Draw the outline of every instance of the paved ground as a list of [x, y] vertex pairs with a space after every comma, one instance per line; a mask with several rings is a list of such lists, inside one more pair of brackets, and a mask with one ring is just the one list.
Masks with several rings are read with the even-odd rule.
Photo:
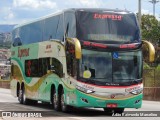
[[[35, 111], [41, 112], [42, 116], [42, 118], [30, 118], [31, 120], [34, 119], [44, 119], [51, 120], [49, 119], [67, 120], [106, 120], [106, 119], [113, 120], [117, 119], [120, 120], [136, 120], [134, 119], [143, 120], [147, 120], [145, 119], [152, 120], [159, 120], [160, 118], [160, 117], [112, 117], [108, 115], [105, 114], [102, 109], [80, 109], [74, 108], [72, 112], [68, 113], [65, 113], [54, 111], [50, 105], [40, 103], [35, 106], [32, 106], [22, 105], [18, 103], [17, 98], [15, 98], [10, 94], [10, 90], [0, 88], [0, 111], [19, 111], [17, 112], [26, 111], [32, 111], [37, 112]], [[159, 111], [158, 113], [160, 114], [160, 102], [148, 101], [143, 101], [143, 104], [141, 109], [125, 109], [126, 112], [130, 111], [128, 114], [131, 112], [134, 114], [138, 113], [138, 114], [142, 112], [140, 111], [147, 111], [142, 113], [146, 113], [148, 111], [150, 111], [149, 114], [151, 113], [155, 114], [157, 112], [155, 111]], [[12, 120], [21, 120], [22, 118], [17, 118], [9, 118]], [[23, 120], [27, 120], [29, 118], [23, 118], [23, 119]], [[47, 117], [44, 117], [44, 115], [47, 115]], [[155, 112], [153, 112], [154, 110]], [[9, 119], [8, 117], [7, 119]], [[140, 112], [137, 112], [138, 111]]]

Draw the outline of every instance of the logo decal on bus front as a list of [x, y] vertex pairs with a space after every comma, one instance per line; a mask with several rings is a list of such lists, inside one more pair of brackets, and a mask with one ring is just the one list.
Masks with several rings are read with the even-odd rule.
[[118, 21], [122, 20], [123, 15], [122, 17], [122, 15], [110, 14], [105, 14], [95, 13], [94, 15], [94, 19], [107, 19], [116, 20], [120, 20]]

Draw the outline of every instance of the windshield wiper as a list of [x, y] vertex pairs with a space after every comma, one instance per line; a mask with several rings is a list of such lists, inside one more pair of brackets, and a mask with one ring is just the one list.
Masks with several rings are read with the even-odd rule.
[[92, 79], [82, 79], [80, 80], [86, 83], [93, 84], [95, 84], [95, 81]]
[[132, 80], [131, 83], [136, 84], [138, 84], [138, 81], [136, 80]]
[[137, 84], [140, 83], [141, 79], [135, 79], [137, 80], [133, 80], [130, 82], [133, 86], [133, 84]]
[[91, 84], [95, 84], [95, 81], [92, 79], [87, 79], [87, 82]]
[[[117, 82], [120, 84], [127, 85], [132, 85], [140, 83], [141, 79], [117, 79], [120, 80], [126, 80], [122, 82], [122, 81]], [[115, 80], [114, 79], [114, 81], [115, 81]]]

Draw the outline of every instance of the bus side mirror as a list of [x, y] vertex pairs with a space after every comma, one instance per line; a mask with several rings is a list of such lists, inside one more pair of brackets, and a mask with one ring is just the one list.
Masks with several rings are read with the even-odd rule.
[[81, 47], [80, 41], [76, 38], [73, 38], [75, 45], [75, 55], [76, 59], [81, 59], [82, 56]]
[[[73, 49], [75, 56], [76, 59], [81, 59], [82, 56], [81, 47], [80, 41], [76, 38], [67, 38], [67, 41], [69, 46], [67, 46], [70, 48], [67, 48], [73, 50], [71, 49], [72, 47], [70, 46], [73, 46], [74, 51]], [[69, 44], [70, 44], [71, 45], [69, 45]], [[73, 52], [72, 51], [72, 53], [73, 53]]]
[[142, 40], [143, 46], [142, 44], [143, 52], [144, 60], [148, 62], [154, 62], [155, 60], [155, 49], [153, 45], [153, 44], [148, 41], [144, 40]]

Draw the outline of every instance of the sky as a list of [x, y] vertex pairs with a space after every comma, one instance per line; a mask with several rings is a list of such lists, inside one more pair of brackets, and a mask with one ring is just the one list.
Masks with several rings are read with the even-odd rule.
[[[138, 0], [0, 0], [0, 24], [18, 24], [39, 18], [46, 15], [51, 14], [57, 11], [69, 8], [97, 8], [122, 9], [126, 9], [135, 13], [138, 11]], [[149, 1], [151, 0], [141, 0], [142, 2], [142, 13], [145, 14], [153, 14], [153, 3], [152, 5]], [[160, 2], [156, 4], [156, 16], [160, 21]]]

